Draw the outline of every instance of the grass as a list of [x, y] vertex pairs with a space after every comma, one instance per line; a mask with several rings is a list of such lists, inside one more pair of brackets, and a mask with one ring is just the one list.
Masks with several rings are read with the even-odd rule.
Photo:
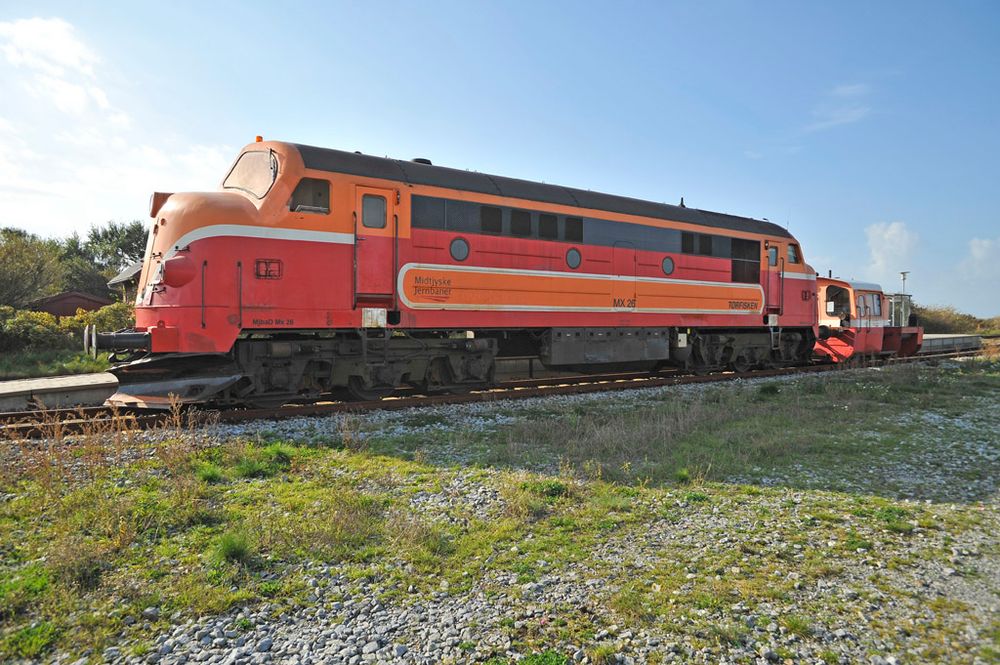
[[57, 630], [52, 623], [42, 622], [21, 628], [5, 636], [0, 644], [0, 650], [14, 657], [27, 658], [37, 658], [45, 653], [58, 637]]
[[211, 462], [204, 461], [197, 464], [195, 468], [195, 475], [204, 482], [212, 484], [224, 482], [225, 476], [222, 469], [217, 465]]
[[781, 618], [780, 622], [786, 629], [790, 633], [802, 637], [807, 637], [812, 634], [813, 630], [811, 622], [807, 619], [803, 617], [794, 615], [788, 615]]
[[616, 646], [608, 644], [598, 645], [589, 650], [588, 654], [590, 661], [596, 665], [609, 665], [616, 662], [616, 655], [618, 651]]
[[245, 533], [241, 532], [230, 531], [222, 534], [218, 537], [214, 545], [212, 553], [216, 561], [243, 564], [249, 563], [252, 555], [252, 548], [249, 537]]
[[[927, 430], [925, 423], [911, 418], [913, 413], [932, 412], [951, 419], [967, 410], [966, 395], [969, 388], [994, 399], [1000, 396], [1000, 374], [994, 364], [967, 363], [952, 371], [941, 372], [911, 365], [870, 372], [807, 378], [740, 389], [729, 386], [713, 387], [691, 394], [664, 393], [662, 397], [637, 402], [633, 408], [615, 408], [615, 402], [599, 403], [568, 413], [540, 412], [499, 432], [483, 463], [514, 467], [534, 464], [534, 460], [559, 459], [580, 475], [625, 483], [684, 484], [696, 480], [720, 481], [741, 478], [754, 483], [767, 476], [808, 477], [807, 486], [857, 491], [858, 480], [867, 479], [871, 469], [919, 452], [914, 435]], [[1000, 463], [990, 458], [960, 473], [968, 480], [982, 480], [1000, 473]], [[919, 491], [936, 491], [929, 498], [950, 498], [963, 491], [960, 477], [952, 484], [929, 483]], [[888, 528], [906, 533], [905, 520], [893, 520]], [[961, 422], [953, 428], [953, 436], [964, 437]], [[826, 477], [802, 473], [802, 469], [826, 472]], [[875, 491], [894, 491], [895, 486], [882, 484]], [[537, 427], [537, 419], [545, 419], [546, 427]], [[873, 413], [881, 423], [873, 428]]]
[[56, 350], [46, 351], [26, 351], [0, 354], [0, 380], [7, 380], [100, 372], [107, 371], [109, 364], [106, 358], [93, 359], [81, 351]]
[[0, 583], [0, 616], [9, 617], [17, 616], [25, 611], [37, 597], [49, 587], [50, 581], [50, 572], [42, 566], [37, 564], [33, 564], [25, 567], [7, 579]]
[[[887, 370], [860, 381], [834, 376], [820, 388], [761, 393], [759, 387], [725, 388], [623, 408], [617, 399], [612, 410], [582, 408], [563, 414], [545, 413], [544, 429], [520, 421], [477, 434], [442, 430], [420, 443], [434, 456], [434, 446], [471, 442], [480, 465], [494, 459], [495, 468], [434, 466], [410, 456], [391, 436], [373, 437], [352, 422], [334, 442], [291, 441], [274, 434], [203, 449], [188, 434], [127, 441], [122, 433], [102, 432], [72, 447], [24, 448], [25, 467], [0, 469], [0, 659], [98, 653], [124, 635], [128, 649], [146, 649], [156, 636], [125, 623], [150, 605], [190, 618], [258, 604], [265, 598], [276, 610], [308, 601], [307, 564], [323, 561], [353, 580], [374, 580], [388, 597], [423, 598], [449, 585], [449, 593], [509, 594], [522, 605], [520, 585], [583, 568], [602, 598], [596, 608], [559, 607], [543, 625], [519, 617], [501, 625], [529, 664], [567, 662], [554, 645], [581, 644], [593, 663], [613, 662], [619, 645], [592, 640], [606, 623], [672, 632], [677, 639], [724, 650], [750, 639], [741, 616], [797, 598], [797, 585], [843, 587], [872, 558], [891, 559], [902, 575], [922, 561], [943, 562], [950, 556], [950, 540], [967, 529], [989, 529], [990, 513], [971, 504], [927, 504], [868, 494], [723, 482], [761, 467], [761, 474], [836, 467], [854, 475], [876, 456], [892, 458], [904, 444], [860, 445], [852, 433], [861, 425], [887, 439], [898, 436], [896, 416], [919, 409], [935, 413], [957, 409], [973, 387], [982, 395], [996, 397], [1000, 383], [995, 366], [967, 366], [951, 370]], [[820, 594], [795, 611], [778, 615], [785, 632], [807, 643], [817, 630], [855, 612], [835, 594]], [[445, 494], [459, 473], [497, 492], [497, 508], [487, 518], [456, 503], [428, 512], [409, 500], [417, 494]], [[964, 605], [937, 602], [935, 623], [912, 628], [925, 643], [962, 643], [965, 625], [975, 619]], [[516, 439], [543, 459], [563, 461], [558, 471], [528, 473], [509, 454]], [[648, 558], [625, 563], [597, 554], [624, 551], [640, 545]], [[149, 445], [145, 455], [123, 465], [116, 461], [116, 450]], [[699, 534], [718, 546], [694, 552], [687, 538]], [[885, 587], [901, 603], [912, 602], [913, 589]], [[831, 405], [837, 406], [837, 427], [831, 431]], [[345, 447], [343, 439], [368, 443]], [[865, 418], [852, 414], [864, 404]]]

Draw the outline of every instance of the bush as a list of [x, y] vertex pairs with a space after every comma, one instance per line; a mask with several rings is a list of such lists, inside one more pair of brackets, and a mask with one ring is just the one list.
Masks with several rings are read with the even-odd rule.
[[97, 330], [101, 332], [110, 332], [133, 327], [135, 323], [134, 305], [126, 302], [117, 302], [94, 311], [85, 311], [79, 308], [73, 317], [63, 317], [59, 323], [59, 327], [65, 332], [70, 333], [77, 337], [81, 334], [86, 325], [96, 325]]
[[918, 318], [918, 324], [924, 328], [925, 333], [934, 334], [976, 334], [1000, 331], [1000, 316], [989, 319], [981, 319], [969, 314], [962, 312], [951, 306], [946, 307], [934, 306], [925, 307], [914, 305], [913, 310]]
[[79, 310], [74, 316], [58, 319], [49, 313], [15, 309], [5, 306], [0, 307], [0, 351], [31, 351], [82, 350], [82, 331], [86, 325], [95, 325], [99, 331], [114, 331], [134, 326], [134, 308], [131, 304], [120, 302], [90, 312]]
[[954, 334], [967, 333], [973, 333], [978, 329], [980, 321], [974, 316], [959, 311], [953, 307], [926, 307], [914, 306], [913, 310], [926, 333], [950, 333]]
[[2, 322], [0, 330], [0, 349], [7, 351], [53, 349], [61, 348], [69, 348], [73, 343], [71, 337], [61, 331], [56, 317], [48, 313], [22, 310], [16, 312]]

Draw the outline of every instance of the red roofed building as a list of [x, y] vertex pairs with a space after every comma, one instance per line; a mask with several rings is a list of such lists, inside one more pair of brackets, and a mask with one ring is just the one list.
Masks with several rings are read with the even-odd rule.
[[75, 315], [78, 309], [89, 311], [96, 310], [113, 303], [112, 300], [86, 293], [75, 291], [69, 291], [38, 299], [29, 303], [27, 309], [34, 311], [46, 312], [58, 317]]

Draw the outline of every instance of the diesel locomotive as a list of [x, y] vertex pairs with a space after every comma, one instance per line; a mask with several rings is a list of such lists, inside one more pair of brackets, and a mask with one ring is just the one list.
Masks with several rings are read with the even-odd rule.
[[162, 406], [172, 399], [185, 403], [273, 405], [337, 392], [368, 400], [406, 386], [425, 391], [459, 391], [491, 385], [498, 357], [533, 356], [551, 368], [585, 371], [616, 368], [638, 370], [677, 366], [700, 372], [810, 363], [819, 338], [817, 277], [792, 233], [768, 221], [438, 166], [425, 159], [402, 160], [259, 139], [242, 149], [216, 192], [153, 194], [150, 209], [152, 221], [138, 287], [135, 330], [89, 334], [92, 348], [111, 351], [120, 387], [112, 403]]

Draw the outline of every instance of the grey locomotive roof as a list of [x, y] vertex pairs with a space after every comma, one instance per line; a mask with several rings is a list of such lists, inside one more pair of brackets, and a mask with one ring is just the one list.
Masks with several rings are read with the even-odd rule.
[[786, 237], [792, 237], [784, 228], [770, 222], [744, 217], [677, 206], [596, 192], [426, 164], [303, 145], [296, 145], [301, 154], [306, 168], [399, 181], [411, 184], [434, 186], [509, 197], [689, 223], [712, 227]]

